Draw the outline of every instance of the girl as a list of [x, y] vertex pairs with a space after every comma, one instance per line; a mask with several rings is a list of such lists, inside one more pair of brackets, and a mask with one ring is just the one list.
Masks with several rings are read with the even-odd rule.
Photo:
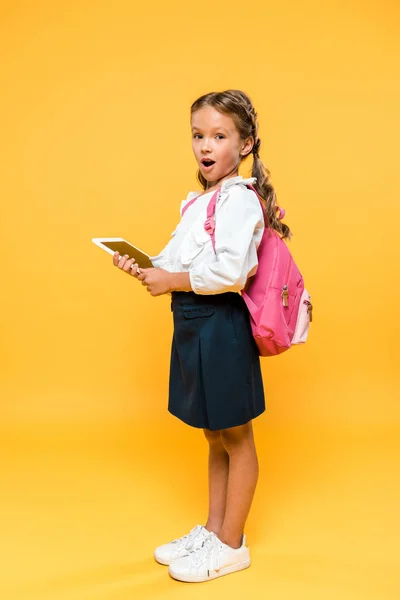
[[[278, 208], [274, 191], [269, 181], [269, 172], [260, 160], [257, 115], [248, 96], [239, 90], [228, 90], [223, 92], [203, 95], [191, 105], [192, 148], [199, 168], [197, 175], [204, 192], [200, 195], [191, 191], [181, 205], [181, 219], [169, 242], [159, 255], [151, 258], [154, 268], [140, 270], [134, 259], [114, 253], [113, 263], [141, 282], [152, 296], [170, 293], [174, 327], [171, 355], [168, 411], [192, 427], [202, 428], [209, 445], [208, 471], [209, 477], [209, 513], [205, 525], [198, 524], [183, 536], [156, 548], [154, 555], [157, 562], [169, 566], [169, 575], [181, 581], [200, 582], [250, 567], [250, 555], [244, 531], [256, 486], [259, 471], [251, 421], [265, 411], [265, 402], [258, 350], [252, 335], [248, 311], [240, 292], [257, 269], [257, 250], [263, 234], [266, 219], [284, 237], [291, 238], [290, 228], [277, 219]], [[215, 252], [209, 234], [204, 227], [208, 202], [220, 187], [215, 213]], [[252, 178], [244, 179], [238, 175], [239, 165], [249, 154], [253, 154]], [[264, 212], [255, 193], [246, 187], [245, 183], [252, 183], [264, 200]]]

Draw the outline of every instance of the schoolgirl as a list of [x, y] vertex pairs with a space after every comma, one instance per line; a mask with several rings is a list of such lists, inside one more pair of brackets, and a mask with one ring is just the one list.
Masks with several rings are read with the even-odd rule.
[[[181, 218], [167, 245], [160, 254], [151, 258], [154, 268], [140, 270], [133, 257], [114, 255], [113, 264], [140, 281], [151, 295], [170, 294], [174, 328], [171, 353], [168, 411], [191, 427], [202, 429], [209, 445], [208, 470], [208, 517], [205, 524], [197, 524], [188, 533], [156, 548], [154, 555], [157, 562], [169, 566], [169, 574], [179, 581], [196, 582], [209, 580], [249, 567], [251, 560], [244, 528], [251, 506], [259, 474], [259, 469], [251, 421], [264, 412], [265, 402], [259, 355], [252, 335], [248, 311], [240, 292], [257, 269], [257, 249], [262, 237], [266, 219], [283, 237], [290, 238], [291, 230], [276, 217], [279, 210], [274, 190], [269, 181], [269, 173], [260, 159], [257, 115], [249, 97], [239, 89], [204, 94], [191, 105], [192, 148], [199, 168], [198, 178], [204, 193], [190, 191], [181, 205]], [[215, 212], [215, 250], [205, 225], [208, 203], [216, 189], [220, 189]], [[238, 172], [241, 163], [249, 154], [253, 154], [252, 177], [245, 179]], [[264, 212], [256, 194], [245, 186], [251, 182], [264, 200]]]

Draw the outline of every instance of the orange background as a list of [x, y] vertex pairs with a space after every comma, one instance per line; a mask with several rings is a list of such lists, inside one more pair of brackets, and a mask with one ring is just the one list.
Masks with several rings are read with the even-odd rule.
[[[399, 597], [399, 448], [400, 418], [398, 359], [399, 253], [398, 237], [399, 43], [399, 7], [391, 2], [255, 2], [245, 6], [224, 0], [212, 5], [179, 1], [141, 5], [129, 2], [20, 2], [3, 5], [0, 24], [1, 238], [1, 406], [2, 472], [0, 584], [3, 598], [75, 600], [166, 597], [169, 593], [195, 599], [203, 593], [281, 599], [386, 599]], [[90, 242], [93, 236], [123, 236], [153, 255], [162, 250], [179, 217], [179, 205], [189, 190], [198, 189], [190, 141], [189, 106], [203, 92], [240, 88], [250, 94], [259, 115], [261, 152], [294, 235], [290, 248], [304, 276], [316, 310], [308, 343], [279, 357], [262, 360], [267, 410], [254, 424], [261, 474], [247, 528], [253, 563], [251, 569], [203, 586], [175, 583], [151, 557], [155, 546], [181, 535], [206, 518], [207, 484], [207, 444], [200, 431], [188, 427], [167, 413], [168, 374], [172, 324], [168, 297], [152, 298], [138, 283], [112, 267], [112, 259]], [[243, 177], [250, 174], [251, 159], [241, 168]]]

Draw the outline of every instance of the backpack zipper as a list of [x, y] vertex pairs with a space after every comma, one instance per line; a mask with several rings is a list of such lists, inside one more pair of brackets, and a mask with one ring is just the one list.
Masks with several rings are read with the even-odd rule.
[[284, 307], [288, 307], [288, 297], [289, 293], [288, 290], [288, 286], [285, 284], [282, 289], [282, 293], [281, 294], [283, 301], [283, 305]]
[[[288, 298], [289, 294], [288, 285], [284, 284], [282, 288], [282, 290], [281, 294], [283, 307], [288, 307]], [[289, 262], [285, 276], [285, 279], [287, 283], [288, 281], [289, 275], [292, 262], [292, 259], [289, 259]]]
[[309, 316], [310, 322], [312, 322], [312, 314], [313, 306], [311, 302], [307, 300], [304, 300], [304, 304], [308, 305], [307, 306], [307, 312]]

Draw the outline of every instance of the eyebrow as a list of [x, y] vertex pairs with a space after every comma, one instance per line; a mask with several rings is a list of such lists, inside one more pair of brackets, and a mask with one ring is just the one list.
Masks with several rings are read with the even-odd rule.
[[[224, 127], [216, 127], [215, 126], [214, 131], [223, 131], [227, 133], [228, 133], [228, 129], [227, 131]], [[201, 128], [193, 126], [192, 127], [192, 131], [195, 130], [201, 131]]]

